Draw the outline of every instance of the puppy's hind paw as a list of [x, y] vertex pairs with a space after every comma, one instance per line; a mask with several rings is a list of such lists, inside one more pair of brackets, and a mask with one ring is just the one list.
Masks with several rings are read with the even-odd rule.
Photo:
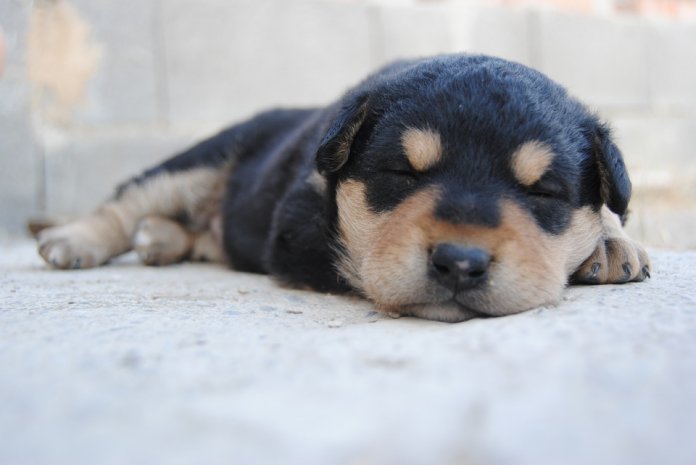
[[99, 245], [93, 243], [87, 238], [82, 237], [77, 230], [69, 225], [65, 226], [50, 228], [40, 232], [38, 239], [38, 251], [41, 257], [52, 267], [60, 269], [82, 269], [95, 267], [107, 261], [109, 257], [108, 251]]

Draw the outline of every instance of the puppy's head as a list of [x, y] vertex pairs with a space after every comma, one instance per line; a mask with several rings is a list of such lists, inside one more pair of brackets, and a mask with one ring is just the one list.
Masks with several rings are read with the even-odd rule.
[[519, 312], [558, 299], [568, 277], [593, 251], [602, 232], [598, 210], [604, 204], [624, 215], [630, 194], [630, 184], [619, 152], [601, 123], [558, 85], [527, 67], [488, 57], [452, 56], [398, 64], [379, 72], [346, 96], [317, 153], [318, 171], [328, 177], [335, 196], [336, 226], [341, 258], [338, 269], [347, 280], [384, 310], [448, 321], [460, 321], [477, 314], [501, 315]]

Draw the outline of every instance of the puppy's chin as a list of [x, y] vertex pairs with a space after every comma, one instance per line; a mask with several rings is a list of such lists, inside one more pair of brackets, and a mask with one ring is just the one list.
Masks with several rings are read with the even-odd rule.
[[534, 283], [518, 278], [521, 282], [516, 282], [514, 274], [494, 273], [493, 282], [483, 288], [464, 291], [455, 296], [449, 291], [429, 280], [422, 286], [425, 292], [419, 295], [412, 293], [407, 296], [402, 294], [400, 304], [394, 300], [387, 302], [373, 296], [369, 296], [382, 310], [392, 316], [411, 316], [445, 322], [459, 322], [477, 318], [512, 315], [526, 311], [537, 307], [556, 303], [562, 294], [564, 280], [549, 280]]
[[486, 315], [462, 306], [454, 302], [449, 302], [426, 304], [420, 304], [405, 306], [389, 310], [388, 314], [392, 316], [411, 316], [431, 320], [452, 323], [461, 322], [481, 317], [485, 317]]
[[536, 306], [543, 305], [543, 303], [527, 308], [505, 308], [505, 309], [493, 307], [485, 310], [476, 310], [461, 304], [455, 301], [446, 301], [448, 302], [436, 303], [414, 304], [410, 305], [381, 307], [384, 312], [393, 317], [410, 316], [431, 320], [452, 323], [467, 321], [476, 318], [486, 318], [496, 316], [502, 316], [511, 315], [523, 312]]

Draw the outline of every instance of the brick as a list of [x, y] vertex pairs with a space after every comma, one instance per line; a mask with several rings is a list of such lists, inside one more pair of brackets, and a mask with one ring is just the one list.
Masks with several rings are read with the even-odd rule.
[[156, 54], [159, 50], [155, 42], [156, 32], [153, 28], [156, 13], [154, 0], [72, 0], [73, 6], [90, 27], [91, 37], [100, 50], [100, 58], [98, 68], [89, 82], [84, 103], [75, 110], [74, 123], [85, 125], [134, 123], [138, 124], [156, 121], [162, 116], [160, 108]]
[[167, 55], [167, 71], [172, 123], [178, 124], [218, 124], [239, 119], [267, 107], [324, 104], [334, 99], [348, 87], [363, 78], [373, 67], [370, 45], [369, 7], [356, 5], [307, 1], [280, 2], [265, 0], [204, 0], [193, 2], [186, 0], [170, 0], [162, 3]]
[[529, 65], [533, 64], [533, 60], [530, 39], [530, 31], [532, 14], [529, 10], [512, 8], [454, 7], [449, 15], [450, 21], [450, 28], [454, 50], [492, 55]]
[[[25, 66], [24, 55], [27, 44], [27, 37], [28, 21], [31, 9], [31, 2], [17, 2], [13, 0], [0, 0], [0, 27], [4, 33], [6, 45], [6, 65], [8, 68], [12, 65], [19, 66]], [[3, 81], [8, 80], [7, 75], [4, 75]]]
[[[693, 149], [696, 145], [696, 117], [661, 117], [650, 115], [648, 116], [617, 116], [610, 119], [615, 131], [616, 140], [623, 153], [632, 178], [636, 187], [666, 187], [674, 183], [696, 186], [696, 165], [693, 162]], [[692, 188], [696, 194], [696, 187]]]
[[116, 185], [128, 179], [185, 148], [196, 138], [190, 134], [183, 134], [167, 132], [155, 132], [145, 129], [138, 131], [129, 130], [125, 131], [107, 130], [89, 134], [52, 131], [45, 134], [46, 154], [46, 210], [49, 215], [74, 215], [87, 213], [111, 196]]
[[492, 55], [524, 63], [530, 63], [529, 26], [530, 12], [522, 9], [505, 9], [452, 5], [420, 5], [402, 6], [383, 7], [379, 9], [379, 29], [376, 35], [382, 61], [388, 61], [393, 59], [462, 52]]
[[639, 198], [631, 202], [629, 219], [626, 225], [626, 230], [631, 237], [646, 246], [667, 249], [696, 249], [696, 237], [693, 233], [696, 228], [696, 214], [693, 208], [693, 196], [688, 203], [672, 199], [665, 202], [652, 202]]
[[40, 207], [40, 188], [41, 156], [40, 146], [36, 142], [31, 116], [26, 110], [28, 106], [28, 93], [25, 83], [5, 81], [0, 88], [0, 100], [3, 104], [0, 110], [0, 177], [0, 228], [16, 233], [23, 231], [28, 217], [36, 214]]
[[0, 114], [0, 183], [0, 228], [15, 233], [23, 232], [28, 218], [36, 214], [39, 208], [40, 149], [35, 142], [33, 127], [30, 115], [24, 111], [26, 92], [23, 84], [4, 82], [0, 89], [0, 102], [4, 102]]
[[5, 37], [7, 52], [4, 73], [0, 82], [0, 229], [14, 233], [22, 233], [25, 229], [26, 220], [37, 212], [40, 207], [39, 192], [41, 157], [40, 146], [36, 143], [30, 109], [30, 88], [25, 79], [25, 64], [26, 36], [30, 7], [26, 2], [15, 2], [0, 0], [0, 23]]
[[649, 43], [650, 58], [648, 70], [651, 80], [651, 96], [653, 105], [659, 108], [696, 111], [696, 25], [688, 23], [656, 23], [654, 27], [653, 34]]
[[379, 63], [383, 63], [398, 59], [417, 57], [454, 52], [453, 44], [450, 29], [449, 9], [438, 5], [414, 5], [412, 6], [388, 6], [378, 7], [375, 11], [376, 19], [375, 47]]
[[539, 69], [569, 88], [570, 92], [590, 104], [602, 108], [625, 107], [629, 108], [646, 107], [649, 103], [649, 80], [647, 70], [647, 44], [650, 34], [650, 27], [644, 21], [629, 19], [603, 19], [568, 15], [552, 12], [539, 12], [534, 44]]

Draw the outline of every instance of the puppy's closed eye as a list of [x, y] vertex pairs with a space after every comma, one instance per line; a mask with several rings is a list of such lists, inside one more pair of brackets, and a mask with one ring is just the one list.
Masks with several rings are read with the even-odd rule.
[[543, 178], [532, 185], [524, 188], [528, 197], [539, 200], [549, 199], [556, 200], [567, 201], [569, 198], [569, 188], [563, 184], [552, 179]]
[[396, 178], [402, 178], [402, 180], [407, 180], [414, 181], [419, 177], [419, 173], [414, 170], [407, 162], [393, 161], [395, 162], [388, 162], [379, 167], [379, 171], [381, 174]]

